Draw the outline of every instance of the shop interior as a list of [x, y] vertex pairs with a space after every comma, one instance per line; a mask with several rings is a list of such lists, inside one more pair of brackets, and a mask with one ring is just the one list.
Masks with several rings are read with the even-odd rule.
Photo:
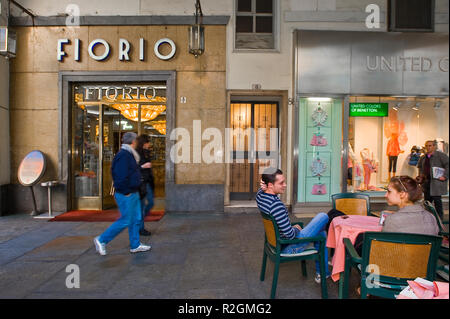
[[408, 175], [416, 178], [418, 172], [417, 163], [418, 157], [424, 153], [424, 145], [427, 140], [437, 140], [439, 150], [448, 154], [449, 132], [449, 102], [448, 97], [390, 96], [351, 96], [349, 103], [388, 103], [388, 116], [380, 117], [349, 117], [349, 146], [347, 190], [351, 192], [367, 192], [372, 195], [380, 192], [385, 193], [390, 178], [397, 175]]
[[[72, 157], [71, 162], [72, 190], [72, 208], [77, 209], [93, 209], [100, 210], [116, 207], [113, 195], [111, 168], [113, 158], [121, 148], [121, 139], [124, 133], [131, 132], [138, 134], [147, 134], [150, 138], [150, 150], [152, 158], [152, 169], [155, 181], [155, 203], [160, 206], [164, 205], [165, 187], [165, 147], [166, 125], [166, 88], [164, 84], [153, 83], [144, 85], [155, 87], [152, 97], [129, 93], [125, 97], [121, 94], [105, 96], [96, 101], [90, 101], [91, 96], [87, 97], [86, 85], [82, 84], [73, 85], [72, 131]], [[96, 85], [89, 84], [89, 86], [104, 87], [112, 86], [123, 87], [123, 85], [101, 83]], [[134, 85], [127, 84], [127, 88]]]

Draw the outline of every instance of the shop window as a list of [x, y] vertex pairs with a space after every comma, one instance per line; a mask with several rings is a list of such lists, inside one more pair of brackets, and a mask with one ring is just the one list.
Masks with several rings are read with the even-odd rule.
[[342, 187], [341, 183], [342, 161], [341, 155], [342, 137], [342, 119], [343, 101], [340, 99], [335, 99], [323, 97], [312, 97], [308, 98], [300, 98], [299, 113], [298, 149], [299, 149], [297, 196], [297, 202], [331, 202], [331, 194], [340, 192]]
[[397, 32], [414, 31], [414, 32], [421, 31], [427, 31], [429, 32], [434, 30], [434, 0], [389, 0], [389, 31]]
[[424, 145], [427, 140], [437, 140], [439, 149], [448, 154], [449, 128], [449, 115], [448, 98], [424, 97], [373, 97], [355, 96], [350, 98], [349, 139], [349, 151], [347, 177], [348, 184], [347, 189], [351, 192], [365, 192], [375, 195], [383, 195], [391, 177], [398, 175], [407, 175], [413, 177], [418, 176], [418, 171], [416, 158], [424, 153]]
[[276, 15], [275, 14], [276, 0], [235, 0], [236, 3], [235, 8], [235, 49], [274, 49], [275, 47], [274, 35]]

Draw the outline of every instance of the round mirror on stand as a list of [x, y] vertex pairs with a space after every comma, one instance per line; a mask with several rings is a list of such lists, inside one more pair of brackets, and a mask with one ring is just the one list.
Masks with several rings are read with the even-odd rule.
[[39, 214], [36, 203], [33, 187], [43, 176], [45, 172], [46, 168], [46, 161], [45, 156], [42, 152], [37, 150], [33, 150], [25, 156], [20, 165], [18, 171], [18, 179], [20, 183], [24, 186], [30, 187], [32, 195], [33, 203], [33, 211], [31, 212], [31, 216], [35, 216]]

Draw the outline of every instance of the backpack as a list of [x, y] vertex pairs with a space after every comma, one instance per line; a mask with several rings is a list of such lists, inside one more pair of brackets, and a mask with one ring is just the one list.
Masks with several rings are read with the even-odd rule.
[[410, 158], [409, 159], [408, 164], [412, 166], [417, 166], [418, 160], [419, 162], [420, 154], [421, 153], [419, 153], [414, 152], [410, 154]]

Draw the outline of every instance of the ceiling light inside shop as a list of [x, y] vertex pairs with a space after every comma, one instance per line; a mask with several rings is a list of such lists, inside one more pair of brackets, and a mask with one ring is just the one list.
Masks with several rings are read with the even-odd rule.
[[434, 105], [435, 110], [436, 109], [439, 109], [441, 104], [441, 102], [440, 101], [436, 101]]
[[413, 110], [418, 111], [420, 107], [420, 103], [419, 102], [415, 104], [412, 108]]
[[402, 102], [399, 102], [394, 105], [396, 106], [393, 106], [393, 109], [396, 111], [398, 111], [399, 107], [400, 109], [401, 103]]
[[328, 102], [332, 100], [331, 98], [323, 97], [308, 97], [307, 100], [309, 101], [324, 102]]

